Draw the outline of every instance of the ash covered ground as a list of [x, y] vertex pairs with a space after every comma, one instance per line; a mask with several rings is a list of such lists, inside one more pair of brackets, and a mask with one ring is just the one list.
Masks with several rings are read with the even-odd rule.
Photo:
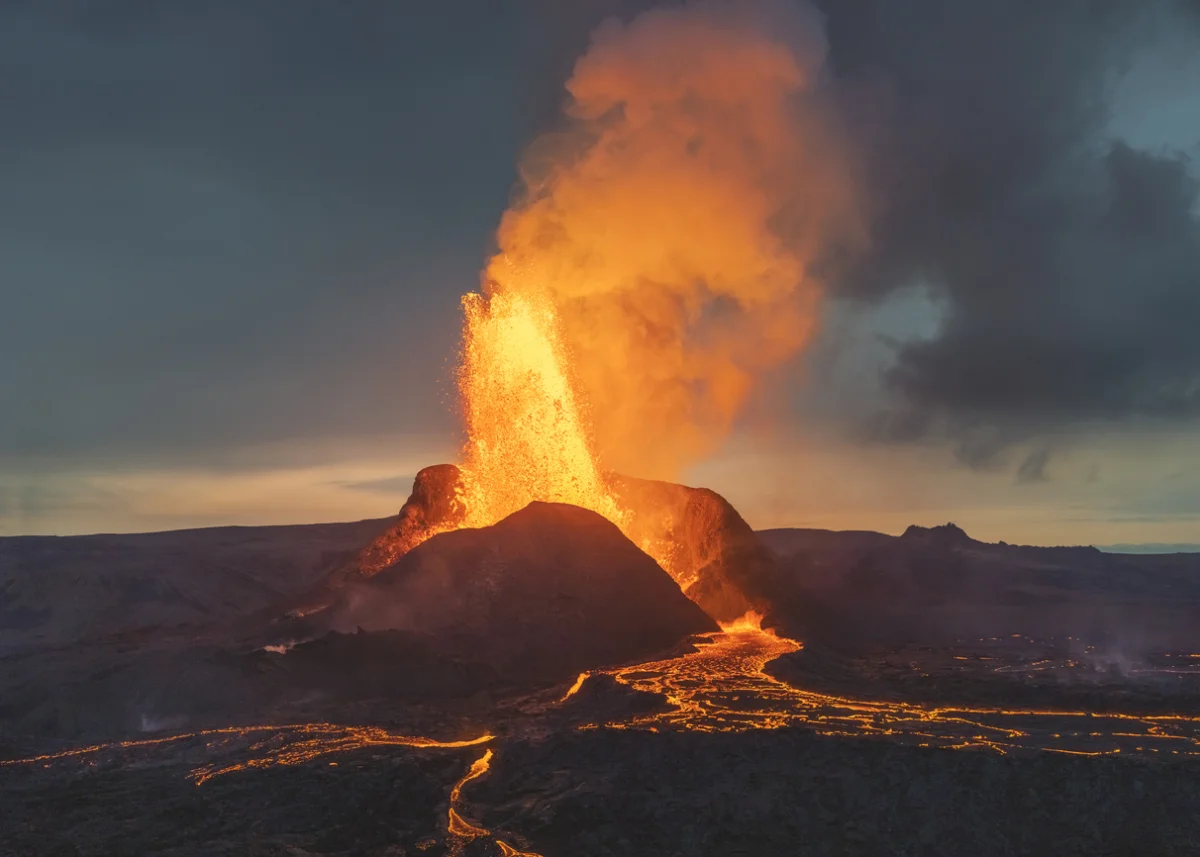
[[[1200, 829], [1200, 556], [1122, 557], [1085, 548], [1051, 549], [981, 544], [952, 526], [899, 536], [788, 530], [754, 534], [718, 495], [650, 483], [629, 485], [671, 501], [691, 598], [614, 526], [585, 510], [538, 503], [491, 528], [440, 533], [392, 556], [391, 547], [454, 511], [431, 501], [450, 471], [426, 476], [399, 519], [320, 527], [222, 529], [146, 536], [0, 539], [0, 790], [0, 854], [482, 854], [595, 855], [822, 854], [1194, 854]], [[716, 624], [745, 609], [758, 610], [765, 626]]]

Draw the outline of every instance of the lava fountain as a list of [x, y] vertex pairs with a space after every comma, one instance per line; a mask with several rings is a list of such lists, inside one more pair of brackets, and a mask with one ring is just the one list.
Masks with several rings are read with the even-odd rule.
[[821, 289], [815, 271], [827, 252], [862, 239], [858, 200], [847, 154], [823, 90], [824, 41], [812, 11], [767, 2], [735, 3], [712, 0], [642, 14], [626, 24], [611, 21], [599, 27], [568, 81], [563, 128], [532, 143], [523, 164], [521, 189], [497, 230], [499, 251], [486, 268], [482, 292], [467, 295], [458, 384], [467, 439], [462, 453], [464, 526], [486, 526], [536, 500], [570, 503], [598, 512], [614, 522], [670, 571], [669, 545], [638, 536], [634, 510], [606, 475], [615, 470], [664, 480], [713, 451], [764, 375], [782, 364], [808, 342]]
[[566, 503], [590, 509], [621, 525], [625, 517], [603, 479], [590, 439], [579, 396], [570, 377], [555, 306], [547, 294], [530, 289], [514, 293], [497, 291], [488, 298], [473, 293], [464, 298], [465, 324], [460, 383], [467, 434], [463, 487], [467, 526], [489, 525], [537, 500]]

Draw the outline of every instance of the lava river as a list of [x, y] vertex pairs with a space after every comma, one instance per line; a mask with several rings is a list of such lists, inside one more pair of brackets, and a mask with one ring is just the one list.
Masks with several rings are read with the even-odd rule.
[[[675, 658], [608, 671], [619, 682], [635, 690], [663, 695], [671, 707], [667, 711], [604, 724], [605, 729], [679, 729], [708, 732], [804, 727], [826, 736], [878, 736], [913, 744], [961, 749], [982, 748], [1002, 752], [1024, 749], [1084, 755], [1132, 754], [1150, 756], [1200, 756], [1200, 717], [1171, 714], [1150, 715], [1072, 710], [923, 705], [909, 702], [856, 699], [803, 690], [772, 677], [763, 670], [770, 661], [801, 648], [802, 643], [758, 629], [755, 622], [740, 622], [716, 634], [705, 635], [697, 644], [697, 651]], [[590, 674], [582, 674], [562, 699], [565, 703], [584, 686]]]
[[[1017, 750], [1079, 754], [1200, 757], [1200, 717], [1168, 714], [1096, 713], [1068, 710], [923, 705], [918, 703], [856, 699], [803, 690], [772, 677], [764, 669], [773, 659], [801, 649], [802, 643], [761, 630], [754, 621], [743, 621], [695, 640], [695, 650], [677, 657], [604, 671], [618, 682], [634, 690], [662, 695], [668, 705], [661, 711], [573, 728], [659, 731], [736, 732], [801, 727], [825, 736], [870, 737], [916, 745], [1006, 753]], [[341, 726], [325, 723], [228, 727], [141, 740], [92, 745], [23, 759], [0, 760], [1, 766], [44, 766], [72, 761], [83, 766], [168, 755], [194, 763], [190, 777], [200, 787], [213, 778], [254, 769], [298, 765], [342, 755], [364, 748], [391, 747], [440, 752], [477, 748], [482, 751], [450, 791], [444, 830], [450, 854], [461, 854], [468, 845], [481, 840], [508, 857], [539, 857], [509, 843], [521, 839], [488, 829], [476, 820], [487, 811], [463, 798], [471, 783], [487, 775], [494, 759], [503, 756], [504, 734], [536, 734], [541, 714], [573, 704], [594, 673], [582, 673], [556, 702], [527, 709], [529, 720], [467, 740], [438, 740], [369, 727]]]

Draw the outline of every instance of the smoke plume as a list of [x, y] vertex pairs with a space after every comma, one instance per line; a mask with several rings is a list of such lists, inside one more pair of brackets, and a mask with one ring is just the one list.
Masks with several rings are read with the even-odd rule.
[[810, 338], [822, 285], [818, 268], [831, 251], [863, 242], [864, 229], [852, 158], [841, 136], [822, 72], [826, 49], [820, 18], [809, 8], [770, 3], [701, 2], [644, 13], [626, 24], [612, 19], [599, 27], [568, 81], [562, 127], [535, 140], [524, 157], [520, 192], [498, 228], [499, 251], [484, 273], [488, 295], [537, 292], [555, 305], [574, 383], [582, 396], [603, 466], [645, 476], [668, 477], [713, 450], [765, 375], [797, 353]]

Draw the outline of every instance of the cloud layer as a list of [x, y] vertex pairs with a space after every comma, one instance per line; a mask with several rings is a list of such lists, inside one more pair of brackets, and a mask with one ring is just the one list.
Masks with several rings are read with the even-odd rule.
[[[1066, 2], [1014, 9], [1005, 3], [966, 4], [929, 0], [900, 4], [866, 1], [827, 4], [833, 63], [841, 79], [859, 85], [865, 128], [876, 122], [875, 189], [883, 208], [873, 228], [873, 247], [841, 281], [844, 296], [867, 302], [920, 282], [939, 297], [945, 313], [936, 336], [900, 345], [884, 381], [897, 398], [877, 415], [876, 432], [890, 440], [950, 434], [967, 460], [984, 462], [1012, 441], [1094, 425], [1140, 419], [1191, 420], [1200, 404], [1200, 233], [1196, 173], [1185, 151], [1137, 149], [1112, 135], [1111, 97], [1123, 71], [1166, 34], [1200, 48], [1200, 34], [1179, 4]], [[1044, 461], [1025, 463], [1025, 477], [1041, 472]]]

